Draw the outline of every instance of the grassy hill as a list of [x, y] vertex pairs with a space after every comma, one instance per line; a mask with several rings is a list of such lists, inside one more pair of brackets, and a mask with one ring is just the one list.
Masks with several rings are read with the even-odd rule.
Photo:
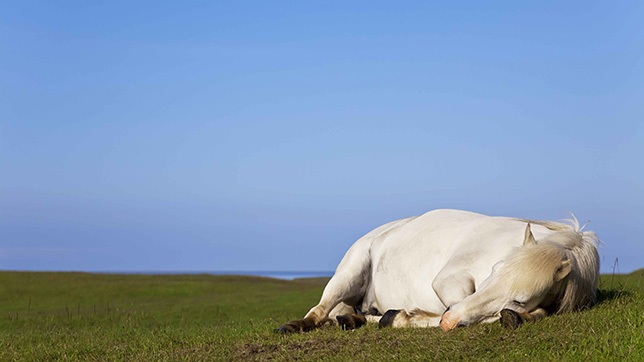
[[159, 361], [168, 360], [384, 360], [598, 360], [644, 360], [644, 268], [627, 275], [603, 275], [600, 286], [600, 301], [594, 308], [577, 313], [554, 316], [514, 331], [505, 330], [498, 324], [480, 325], [445, 333], [438, 329], [379, 329], [374, 325], [347, 332], [334, 328], [325, 328], [304, 334], [286, 335], [273, 334], [272, 330], [283, 322], [301, 317], [317, 302], [327, 278], [288, 281], [254, 277], [195, 275], [109, 275], [74, 273], [42, 273], [0, 272], [0, 361], [95, 360]]

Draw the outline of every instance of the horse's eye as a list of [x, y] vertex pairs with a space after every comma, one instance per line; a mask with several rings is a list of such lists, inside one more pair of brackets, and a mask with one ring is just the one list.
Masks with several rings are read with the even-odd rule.
[[523, 302], [521, 302], [517, 300], [513, 300], [513, 303], [520, 306], [524, 306], [526, 304]]

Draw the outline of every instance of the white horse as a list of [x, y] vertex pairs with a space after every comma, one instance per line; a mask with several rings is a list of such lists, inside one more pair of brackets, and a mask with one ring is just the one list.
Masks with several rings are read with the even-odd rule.
[[489, 216], [458, 210], [434, 210], [420, 216], [394, 221], [379, 227], [362, 237], [350, 247], [325, 288], [319, 303], [308, 312], [303, 319], [289, 322], [277, 328], [278, 332], [308, 331], [328, 323], [337, 323], [344, 329], [358, 328], [368, 321], [378, 322], [380, 327], [425, 327], [440, 326], [447, 331], [456, 327], [499, 320], [506, 327], [515, 328], [524, 322], [538, 319], [552, 313], [578, 310], [595, 304], [598, 281], [599, 259], [596, 246], [600, 241], [593, 231], [582, 231], [576, 219], [564, 223]]

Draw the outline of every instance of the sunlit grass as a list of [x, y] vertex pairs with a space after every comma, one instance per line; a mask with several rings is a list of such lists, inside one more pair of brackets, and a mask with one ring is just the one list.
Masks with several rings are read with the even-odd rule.
[[505, 330], [499, 324], [481, 325], [445, 333], [438, 329], [379, 329], [374, 324], [349, 333], [335, 328], [325, 328], [304, 334], [281, 335], [272, 332], [282, 322], [301, 317], [316, 303], [327, 279], [313, 279], [290, 281], [251, 277], [196, 275], [104, 275], [73, 273], [0, 273], [0, 360], [150, 360], [264, 360], [268, 359], [339, 360], [644, 360], [644, 271], [629, 275], [602, 276], [600, 303], [592, 309], [577, 313], [554, 316], [514, 331]]

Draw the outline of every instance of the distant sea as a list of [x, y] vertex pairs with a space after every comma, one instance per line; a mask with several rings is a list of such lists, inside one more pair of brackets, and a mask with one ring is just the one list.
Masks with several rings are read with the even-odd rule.
[[224, 275], [258, 276], [286, 280], [291, 280], [305, 278], [330, 277], [335, 273], [332, 271], [115, 271], [113, 272], [100, 272], [98, 273], [111, 274], [137, 274], [150, 275], [173, 274], [182, 274], [186, 275], [197, 274]]
[[327, 277], [331, 277], [334, 273], [333, 271], [234, 271], [230, 272], [212, 272], [207, 274], [222, 275], [236, 275], [257, 276], [273, 278], [279, 279], [290, 280], [305, 278]]

